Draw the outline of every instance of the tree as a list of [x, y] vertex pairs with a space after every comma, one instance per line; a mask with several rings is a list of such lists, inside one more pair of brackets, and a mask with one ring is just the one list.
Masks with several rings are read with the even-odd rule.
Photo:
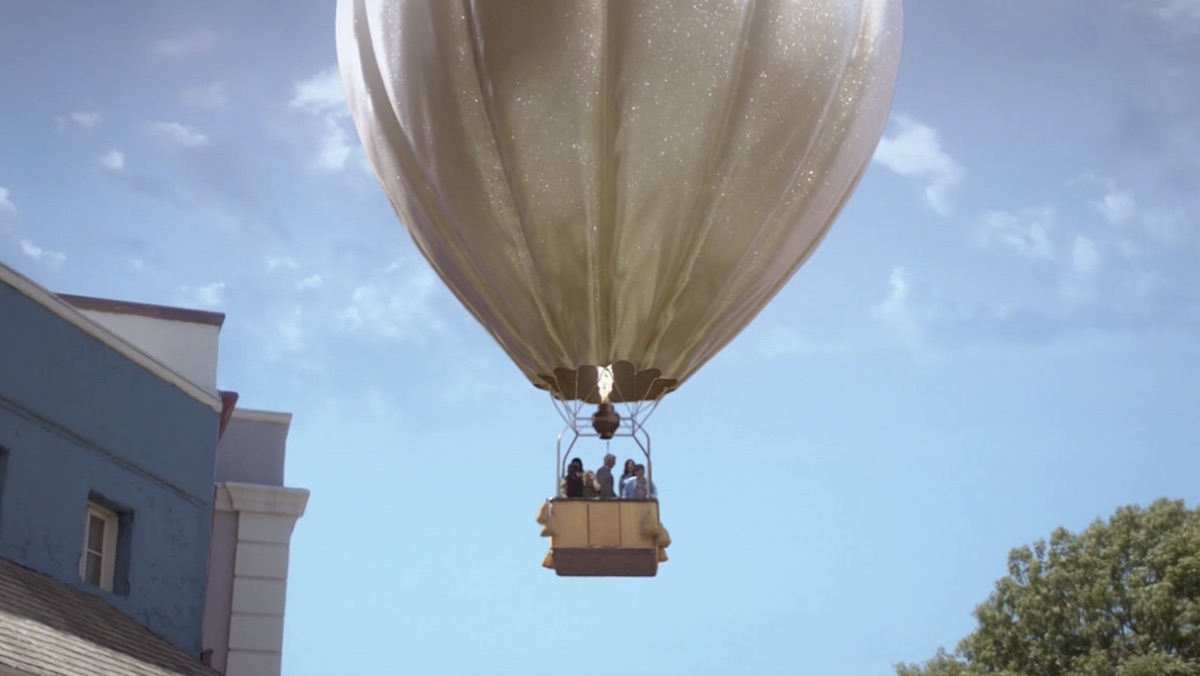
[[998, 580], [992, 594], [974, 610], [979, 626], [960, 642], [953, 656], [942, 649], [926, 663], [895, 665], [898, 676], [1200, 676], [1200, 511], [1188, 510], [1182, 501], [1159, 500], [1144, 510], [1135, 506], [1119, 508], [1107, 523], [1099, 519], [1078, 535], [1061, 528], [1054, 531], [1048, 544], [1044, 540], [1012, 550], [1008, 558], [1008, 575]]

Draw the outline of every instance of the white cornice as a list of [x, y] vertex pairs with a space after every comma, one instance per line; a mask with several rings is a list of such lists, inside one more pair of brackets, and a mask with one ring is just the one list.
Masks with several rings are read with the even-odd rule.
[[233, 419], [270, 424], [289, 426], [293, 417], [292, 413], [242, 408], [238, 407], [233, 411]]
[[234, 482], [224, 482], [216, 485], [216, 496], [215, 509], [222, 511], [250, 512], [291, 516], [297, 518], [303, 516], [310, 493], [307, 489]]
[[89, 318], [36, 283], [0, 262], [0, 280], [17, 291], [149, 371], [164, 381], [173, 385], [185, 393], [220, 413], [223, 407], [220, 397], [215, 391], [209, 391], [143, 351], [135, 345]]

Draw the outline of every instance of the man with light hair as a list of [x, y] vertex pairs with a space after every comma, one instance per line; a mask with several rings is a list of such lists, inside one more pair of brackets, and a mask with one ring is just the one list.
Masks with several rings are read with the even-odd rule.
[[599, 486], [599, 497], [602, 499], [611, 499], [617, 497], [614, 489], [614, 479], [612, 473], [612, 469], [615, 465], [616, 459], [615, 455], [607, 453], [604, 458], [603, 464], [595, 473], [595, 478]]

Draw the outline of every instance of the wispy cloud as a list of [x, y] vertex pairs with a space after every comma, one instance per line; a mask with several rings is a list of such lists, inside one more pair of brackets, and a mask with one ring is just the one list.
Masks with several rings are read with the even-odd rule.
[[1142, 224], [1149, 236], [1156, 241], [1163, 244], [1173, 244], [1182, 240], [1189, 234], [1187, 212], [1182, 208], [1177, 208], [1148, 210], [1142, 214]]
[[281, 294], [272, 296], [272, 301], [264, 304], [255, 312], [255, 316], [246, 318], [247, 327], [255, 337], [254, 342], [267, 362], [287, 361], [289, 373], [294, 377], [302, 377], [303, 373], [319, 371], [327, 348], [326, 343], [327, 307], [321, 304], [307, 304]]
[[174, 57], [180, 57], [195, 53], [206, 51], [216, 44], [218, 36], [215, 32], [208, 29], [197, 29], [192, 31], [162, 38], [154, 42], [151, 46], [152, 51], [159, 55]]
[[927, 318], [926, 311], [916, 306], [913, 301], [910, 275], [904, 266], [898, 266], [893, 268], [889, 276], [889, 290], [885, 298], [870, 308], [870, 315], [882, 324], [886, 326], [897, 340], [910, 348], [917, 349], [922, 347], [924, 340], [924, 323]]
[[1190, 314], [1200, 317], [1200, 296], [1192, 292], [1200, 281], [1192, 261], [1200, 250], [1200, 231], [1192, 226], [1197, 211], [1188, 196], [1170, 196], [1171, 191], [1138, 172], [1130, 172], [1126, 182], [1092, 173], [1069, 181], [1070, 186], [1083, 186], [1086, 192], [1075, 203], [1063, 203], [1064, 220], [1058, 238], [1064, 243], [1057, 297], [1096, 326], [1109, 330], [1134, 326], [1144, 329], [1171, 325]]
[[856, 336], [840, 335], [835, 339], [819, 339], [796, 327], [778, 324], [757, 328], [751, 327], [750, 331], [757, 333], [758, 339], [750, 344], [753, 358], [769, 360], [796, 356], [807, 357], [823, 357], [842, 356], [858, 352], [868, 347], [865, 341]]
[[305, 372], [321, 371], [328, 358], [365, 343], [407, 343], [440, 350], [455, 342], [436, 306], [441, 286], [426, 262], [417, 256], [409, 256], [391, 263], [380, 260], [376, 251], [337, 248], [336, 252], [328, 250], [329, 242], [307, 242], [308, 247], [276, 251], [263, 256], [256, 266], [260, 273], [254, 284], [270, 289], [270, 301], [250, 323], [267, 361], [300, 360]]
[[101, 167], [107, 171], [116, 173], [124, 170], [125, 166], [125, 156], [120, 150], [113, 149], [98, 158], [98, 162]]
[[160, 122], [150, 122], [147, 126], [150, 133], [175, 145], [185, 148], [198, 148], [209, 144], [208, 136], [191, 126], [176, 121]]
[[902, 114], [894, 117], [896, 133], [890, 137], [885, 135], [879, 142], [873, 160], [902, 177], [917, 180], [923, 184], [923, 198], [930, 208], [940, 215], [948, 215], [951, 209], [949, 194], [963, 179], [964, 169], [942, 149], [936, 130]]
[[770, 358], [793, 355], [836, 356], [899, 347], [921, 362], [935, 361], [951, 351], [986, 349], [1025, 349], [1069, 341], [1090, 340], [1098, 336], [1161, 330], [1187, 320], [1188, 312], [1199, 310], [1198, 299], [1169, 278], [1153, 270], [1126, 267], [1115, 275], [1119, 262], [1108, 262], [1104, 245], [1089, 237], [1079, 234], [1068, 246], [1061, 269], [1047, 268], [1048, 275], [1031, 276], [1002, 285], [964, 284], [961, 278], [943, 280], [941, 287], [934, 276], [915, 274], [909, 266], [897, 265], [889, 271], [883, 296], [866, 309], [875, 329], [849, 328], [841, 331], [836, 341], [814, 339], [802, 331], [786, 327], [774, 327], [760, 331], [756, 356]]
[[316, 274], [305, 278], [296, 284], [296, 289], [301, 291], [320, 288], [323, 284], [323, 280], [320, 274]]
[[47, 250], [40, 247], [27, 239], [20, 239], [19, 244], [23, 253], [28, 257], [37, 262], [42, 263], [52, 268], [58, 268], [66, 261], [67, 257], [65, 253]]
[[871, 316], [885, 328], [893, 341], [906, 348], [915, 357], [922, 360], [936, 359], [943, 351], [984, 346], [1015, 347], [1048, 342], [1065, 334], [1070, 326], [1062, 319], [1057, 319], [1034, 307], [1016, 300], [1002, 302], [977, 300], [949, 299], [935, 292], [928, 283], [922, 284], [902, 266], [893, 269], [889, 278], [889, 290], [884, 299], [871, 307]]
[[761, 355], [770, 358], [781, 356], [806, 353], [809, 344], [800, 332], [778, 325], [768, 329], [758, 348]]
[[1130, 192], [1116, 189], [1114, 185], [1095, 205], [1097, 210], [1109, 223], [1118, 224], [1128, 221], [1136, 214], [1136, 206], [1133, 196]]
[[265, 270], [269, 273], [279, 269], [289, 269], [294, 270], [299, 267], [295, 260], [288, 256], [267, 255], [263, 257], [263, 263]]
[[1136, 200], [1133, 191], [1119, 186], [1115, 180], [1088, 176], [1084, 180], [1101, 185], [1105, 193], [1092, 205], [1108, 224], [1125, 228], [1131, 227], [1157, 244], [1174, 244], [1184, 240], [1190, 231], [1187, 227], [1188, 215], [1187, 210], [1181, 206], [1163, 207], [1145, 207]]
[[1079, 234], [1075, 239], [1072, 249], [1072, 267], [1075, 272], [1082, 275], [1089, 275], [1095, 273], [1103, 260], [1094, 240]]
[[352, 150], [349, 134], [341, 123], [326, 116], [324, 123], [324, 130], [316, 151], [315, 163], [318, 168], [330, 171], [338, 171], [344, 168]]
[[267, 347], [270, 352], [299, 352], [305, 348], [305, 343], [303, 322], [304, 314], [302, 305], [296, 304], [284, 313], [284, 316], [276, 321], [275, 326], [276, 331]]
[[1105, 276], [1100, 274], [1104, 258], [1095, 239], [1084, 235], [1077, 235], [1070, 250], [1069, 266], [1062, 274], [1058, 292], [1058, 296], [1069, 305], [1082, 306], [1095, 303], [1102, 287], [1107, 283]]
[[430, 335], [441, 331], [443, 327], [430, 302], [437, 285], [436, 277], [426, 266], [410, 259], [393, 263], [383, 275], [378, 275], [376, 279], [356, 286], [338, 315], [338, 328], [347, 333], [384, 340], [421, 342]]
[[56, 126], [59, 132], [64, 132], [72, 128], [90, 129], [100, 125], [104, 119], [101, 111], [93, 109], [75, 111], [65, 115], [56, 116], [55, 119]]
[[1132, 5], [1144, 7], [1152, 13], [1167, 26], [1175, 30], [1187, 32], [1200, 32], [1200, 1], [1194, 0], [1138, 0]]
[[220, 82], [215, 82], [204, 85], [191, 86], [182, 92], [182, 99], [185, 105], [194, 107], [214, 109], [224, 107], [227, 102], [227, 96], [224, 84]]
[[983, 215], [980, 231], [980, 239], [983, 244], [989, 246], [1000, 246], [1028, 258], [1049, 261], [1055, 258], [1054, 250], [1049, 234], [1054, 218], [1053, 210], [1047, 208], [1020, 212], [996, 211]]
[[0, 213], [17, 213], [17, 209], [15, 203], [12, 201], [10, 191], [6, 187], [0, 186]]
[[[887, 294], [870, 308], [870, 316], [887, 330], [884, 334], [922, 359], [933, 358], [945, 350], [982, 347], [1020, 348], [1069, 341], [1088, 340], [1100, 336], [1171, 330], [1184, 326], [1194, 327], [1200, 315], [1200, 294], [1194, 293], [1195, 284], [1172, 273], [1157, 255], [1140, 261], [1124, 258], [1101, 229], [1092, 234], [1072, 233], [1056, 266], [1043, 266], [1037, 274], [1018, 274], [1000, 284], [966, 283], [961, 278], [947, 283], [944, 292], [931, 279], [917, 279], [904, 265], [891, 270]], [[1036, 220], [1008, 215], [1001, 219], [1009, 236], [1003, 243], [1021, 258], [1045, 259], [1043, 240], [1037, 235]], [[1000, 259], [988, 264], [997, 270], [1016, 271], [1014, 267]]]
[[189, 306], [196, 306], [208, 308], [219, 307], [224, 303], [225, 282], [214, 282], [200, 287], [182, 287], [181, 292], [181, 304]]
[[465, 354], [459, 353], [452, 359], [447, 360], [447, 365], [431, 388], [438, 400], [453, 406], [502, 400], [507, 396], [511, 396], [521, 388], [527, 387], [515, 373], [506, 366], [502, 367], [495, 360], [479, 350], [472, 350]]
[[292, 107], [319, 112], [327, 112], [336, 110], [340, 113], [348, 114], [344, 91], [339, 70], [336, 66], [332, 66], [306, 79], [296, 82], [293, 88], [293, 97], [290, 103]]
[[348, 160], [354, 150], [348, 128], [349, 113], [339, 71], [335, 66], [321, 71], [313, 76], [295, 83], [290, 106], [320, 120], [321, 130], [316, 146], [312, 149], [314, 167], [327, 171], [339, 171], [345, 168]]

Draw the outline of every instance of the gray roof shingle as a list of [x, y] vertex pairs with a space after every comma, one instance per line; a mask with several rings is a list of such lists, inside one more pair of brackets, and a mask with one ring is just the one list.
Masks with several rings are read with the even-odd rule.
[[218, 672], [137, 622], [103, 600], [0, 557], [0, 664], [39, 676], [220, 676]]

